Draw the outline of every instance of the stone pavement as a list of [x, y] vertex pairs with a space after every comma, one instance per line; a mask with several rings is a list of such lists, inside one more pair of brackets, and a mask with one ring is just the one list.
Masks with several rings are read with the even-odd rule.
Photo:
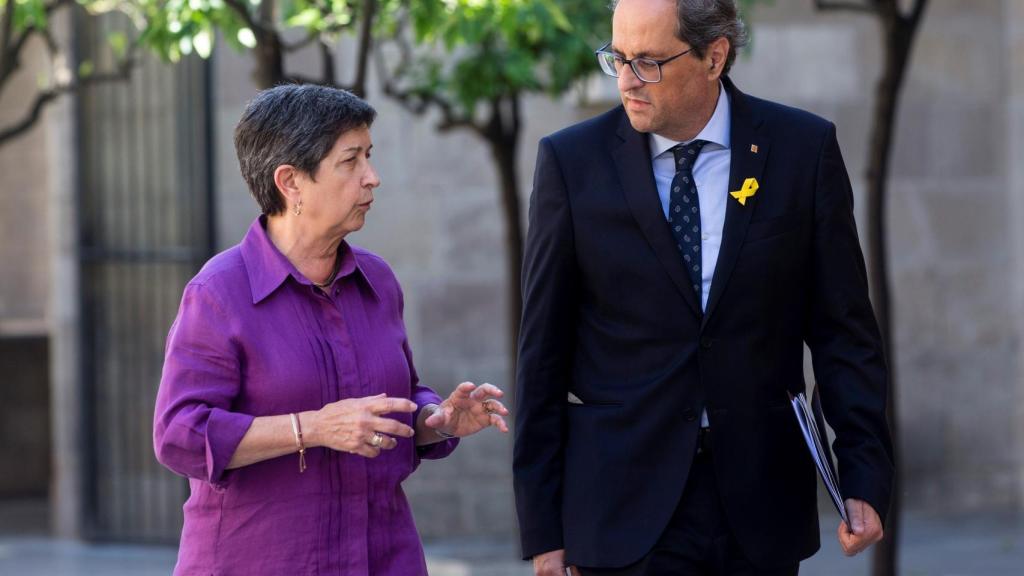
[[[1024, 515], [979, 515], [954, 518], [911, 514], [906, 517], [901, 574], [905, 576], [1019, 576], [1024, 573]], [[56, 540], [42, 536], [2, 535], [0, 539], [0, 576], [144, 576], [169, 574], [174, 564], [176, 550], [166, 547], [93, 544]], [[428, 568], [432, 576], [530, 576], [529, 565], [516, 559], [516, 544], [511, 542], [464, 541], [427, 543]], [[802, 565], [801, 576], [867, 576], [869, 557], [843, 558], [834, 537], [835, 519], [823, 519], [822, 551]]]

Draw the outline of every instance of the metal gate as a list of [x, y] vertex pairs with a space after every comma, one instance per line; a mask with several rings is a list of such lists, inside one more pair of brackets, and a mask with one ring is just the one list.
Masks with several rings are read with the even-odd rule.
[[[152, 445], [153, 410], [162, 366], [165, 339], [186, 282], [213, 252], [211, 119], [209, 64], [193, 56], [171, 66], [148, 56], [134, 69], [130, 82], [93, 85], [81, 93], [78, 103], [79, 210], [82, 294], [82, 345], [86, 432], [85, 533], [94, 539], [153, 542], [176, 542], [181, 530], [181, 506], [188, 494], [187, 482], [162, 468], [155, 460]], [[78, 18], [76, 43], [80, 60], [90, 61], [96, 70], [108, 69], [112, 62], [107, 39], [112, 32], [129, 29], [124, 18]]]

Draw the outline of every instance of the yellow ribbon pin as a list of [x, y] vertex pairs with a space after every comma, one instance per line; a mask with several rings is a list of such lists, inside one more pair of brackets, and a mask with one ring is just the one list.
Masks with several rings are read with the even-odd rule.
[[730, 195], [738, 200], [741, 205], [745, 206], [746, 200], [749, 198], [754, 196], [759, 187], [759, 185], [756, 178], [747, 178], [744, 182], [741, 190], [730, 192]]

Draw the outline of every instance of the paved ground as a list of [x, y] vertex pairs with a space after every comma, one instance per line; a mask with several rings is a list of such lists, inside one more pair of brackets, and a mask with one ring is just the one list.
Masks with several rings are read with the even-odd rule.
[[[1024, 515], [1010, 516], [989, 515], [958, 518], [940, 518], [911, 513], [906, 520], [901, 574], [905, 576], [1019, 576], [1024, 574]], [[40, 535], [18, 535], [8, 523], [4, 534], [0, 534], [0, 576], [144, 576], [169, 574], [174, 564], [175, 549], [164, 547], [89, 544], [56, 540]], [[526, 563], [517, 560], [515, 544], [510, 542], [429, 542], [427, 548], [429, 570], [432, 576], [527, 576], [531, 573]], [[824, 524], [822, 551], [802, 566], [801, 576], [860, 576], [868, 574], [867, 556], [850, 559], [842, 557], [832, 532], [835, 521], [827, 518]]]

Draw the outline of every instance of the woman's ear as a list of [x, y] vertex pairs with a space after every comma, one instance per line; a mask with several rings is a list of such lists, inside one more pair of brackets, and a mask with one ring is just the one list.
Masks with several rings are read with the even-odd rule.
[[298, 179], [302, 177], [299, 172], [294, 166], [284, 164], [278, 166], [274, 172], [274, 181], [277, 188], [284, 198], [287, 210], [292, 210], [297, 205], [301, 205], [301, 192], [298, 183]]

